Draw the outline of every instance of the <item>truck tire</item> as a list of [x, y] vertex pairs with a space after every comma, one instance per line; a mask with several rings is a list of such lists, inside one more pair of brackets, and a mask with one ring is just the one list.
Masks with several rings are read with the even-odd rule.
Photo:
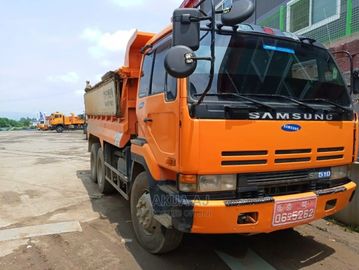
[[144, 248], [149, 252], [153, 254], [161, 254], [169, 252], [177, 248], [182, 241], [183, 233], [174, 229], [168, 229], [160, 224], [157, 220], [154, 219], [153, 213], [153, 209], [149, 192], [147, 177], [146, 172], [141, 172], [136, 178], [132, 186], [130, 202], [132, 223], [137, 239], [143, 248]]
[[97, 154], [99, 147], [100, 149], [100, 145], [99, 143], [95, 143], [91, 145], [90, 160], [91, 176], [91, 180], [95, 183], [97, 183]]
[[61, 126], [57, 126], [56, 129], [57, 134], [58, 133], [62, 133], [64, 130], [65, 129]]
[[105, 179], [105, 174], [104, 157], [102, 148], [99, 148], [97, 154], [97, 181], [100, 192], [104, 194], [110, 194], [115, 192], [115, 188]]

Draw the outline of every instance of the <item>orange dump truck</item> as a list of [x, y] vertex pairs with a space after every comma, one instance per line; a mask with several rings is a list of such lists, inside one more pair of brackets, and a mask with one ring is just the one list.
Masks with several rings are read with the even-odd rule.
[[91, 153], [91, 175], [102, 193], [118, 192], [130, 203], [132, 222], [138, 241], [148, 252], [160, 254], [178, 247], [184, 233], [219, 234], [242, 234], [265, 233], [289, 228], [331, 215], [342, 209], [352, 200], [356, 185], [348, 176], [348, 167], [356, 159], [358, 142], [358, 121], [351, 102], [350, 93], [332, 56], [321, 44], [313, 40], [261, 26], [240, 24], [253, 13], [253, 3], [244, 1], [224, 1], [223, 6], [207, 15], [195, 7], [176, 9], [173, 15], [173, 25], [157, 34], [136, 32], [128, 44], [124, 66], [114, 72], [107, 73], [97, 85], [87, 88], [84, 98], [88, 123], [88, 148]]
[[56, 112], [51, 114], [49, 122], [50, 126], [52, 130], [56, 130], [58, 133], [62, 133], [65, 129], [82, 129], [85, 123], [85, 122], [84, 118], [80, 116], [77, 116], [74, 114], [72, 112], [70, 116], [66, 116], [60, 112]]

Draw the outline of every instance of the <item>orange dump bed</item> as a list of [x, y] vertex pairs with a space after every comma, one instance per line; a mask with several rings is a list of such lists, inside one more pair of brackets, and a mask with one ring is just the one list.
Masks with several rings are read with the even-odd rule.
[[[137, 89], [140, 77], [140, 70], [142, 58], [141, 50], [154, 35], [154, 34], [136, 31], [128, 43], [124, 66], [114, 72], [111, 72], [110, 76], [104, 76], [102, 81], [93, 87], [86, 90], [85, 99], [85, 111], [88, 118], [88, 132], [100, 138], [105, 141], [118, 147], [124, 147], [129, 141], [132, 136], [136, 136], [137, 132], [136, 102], [137, 96]], [[112, 82], [116, 79], [116, 86], [112, 88], [112, 83], [108, 84], [108, 82]]]

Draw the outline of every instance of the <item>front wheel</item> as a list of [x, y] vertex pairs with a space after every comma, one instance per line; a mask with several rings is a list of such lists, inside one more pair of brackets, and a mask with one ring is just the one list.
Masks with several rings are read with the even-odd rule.
[[149, 252], [153, 254], [162, 254], [176, 249], [182, 241], [183, 233], [173, 229], [168, 229], [161, 225], [154, 217], [154, 213], [149, 192], [146, 172], [141, 172], [136, 178], [132, 186], [130, 202], [132, 223], [137, 238], [142, 247], [143, 247]]
[[56, 129], [57, 134], [58, 133], [62, 133], [64, 130], [65, 129], [61, 126], [57, 126]]

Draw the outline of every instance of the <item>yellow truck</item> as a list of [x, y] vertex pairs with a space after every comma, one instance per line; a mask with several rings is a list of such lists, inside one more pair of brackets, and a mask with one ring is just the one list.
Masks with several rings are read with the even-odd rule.
[[84, 124], [85, 122], [84, 117], [80, 115], [78, 116], [73, 113], [72, 112], [70, 116], [65, 116], [64, 114], [59, 112], [56, 112], [51, 114], [50, 119], [50, 125], [52, 130], [56, 130], [58, 133], [62, 133], [65, 129], [83, 129]]

